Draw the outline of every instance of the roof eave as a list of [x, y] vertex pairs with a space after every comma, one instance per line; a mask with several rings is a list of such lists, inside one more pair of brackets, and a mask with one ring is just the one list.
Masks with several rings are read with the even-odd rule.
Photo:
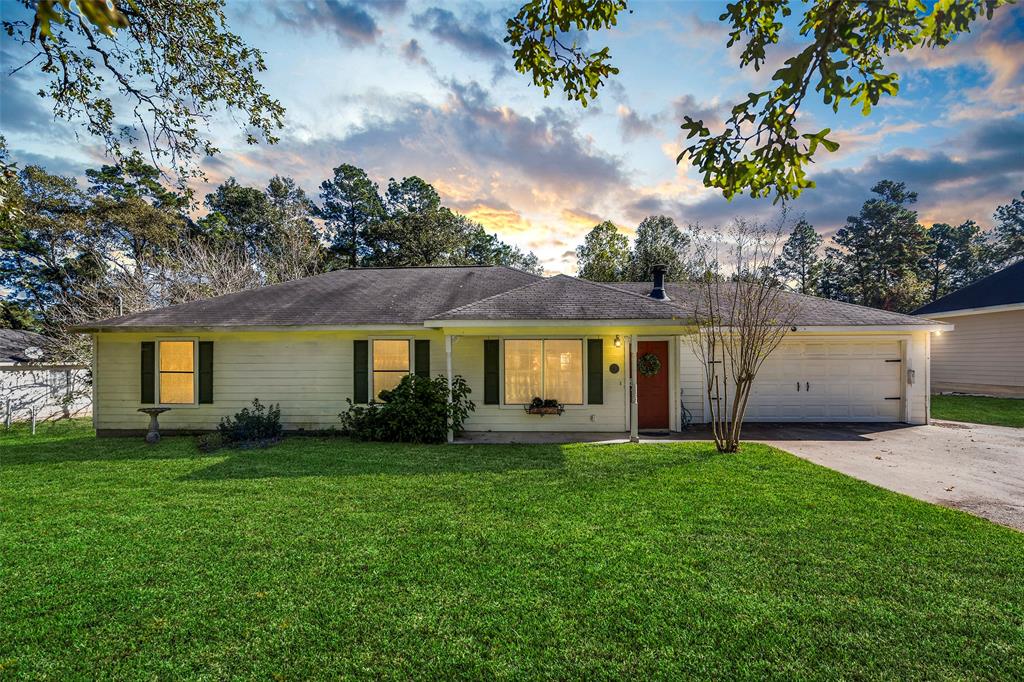
[[411, 329], [423, 328], [423, 323], [416, 322], [412, 323], [329, 325], [177, 325], [137, 325], [103, 326], [85, 325], [76, 327], [72, 330], [79, 333], [152, 333], [175, 334], [185, 332], [279, 332], [312, 331], [387, 331], [392, 330], [407, 331]]
[[648, 326], [671, 326], [688, 327], [693, 325], [693, 321], [686, 318], [672, 318], [615, 319], [611, 318], [579, 319], [562, 318], [556, 319], [505, 319], [501, 320], [481, 319], [436, 319], [427, 320], [423, 325], [429, 328], [460, 327], [485, 328], [512, 327], [575, 327]]
[[955, 309], [947, 311], [926, 311], [913, 314], [926, 317], [930, 319], [983, 314], [990, 313], [1008, 312], [1024, 310], [1024, 302], [969, 308]]

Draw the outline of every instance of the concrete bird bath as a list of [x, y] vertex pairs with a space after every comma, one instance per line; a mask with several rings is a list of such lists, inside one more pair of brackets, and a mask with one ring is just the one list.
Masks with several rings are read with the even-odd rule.
[[150, 415], [149, 429], [144, 440], [149, 444], [156, 444], [160, 439], [158, 419], [158, 415], [170, 410], [172, 408], [164, 407], [152, 407], [150, 408], [139, 408], [138, 411]]

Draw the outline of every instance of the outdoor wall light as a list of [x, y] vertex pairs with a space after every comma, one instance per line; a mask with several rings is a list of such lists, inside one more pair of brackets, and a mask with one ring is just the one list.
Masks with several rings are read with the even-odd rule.
[[615, 348], [621, 348], [622, 344], [621, 336], [617, 335], [616, 335], [613, 340], [613, 344]]

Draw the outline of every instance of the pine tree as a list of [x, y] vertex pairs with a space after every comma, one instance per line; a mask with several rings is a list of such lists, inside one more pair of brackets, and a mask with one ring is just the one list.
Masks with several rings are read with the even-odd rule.
[[1024, 192], [1021, 192], [1021, 199], [1015, 198], [1008, 204], [1000, 206], [996, 209], [994, 216], [996, 223], [993, 233], [996, 243], [994, 248], [998, 264], [1002, 266], [1010, 265], [1024, 258]]
[[848, 217], [846, 225], [838, 230], [834, 238], [835, 243], [842, 248], [840, 259], [846, 280], [845, 294], [856, 303], [871, 307], [897, 311], [909, 311], [921, 304], [928, 297], [927, 284], [921, 274], [920, 265], [929, 250], [927, 231], [918, 222], [918, 213], [909, 206], [917, 200], [917, 194], [908, 190], [903, 182], [884, 180], [875, 185], [871, 191], [879, 196], [865, 202], [857, 216]]
[[785, 243], [781, 255], [775, 260], [775, 270], [784, 283], [791, 286], [801, 294], [817, 295], [822, 271], [822, 260], [818, 254], [823, 239], [805, 219], [801, 219], [796, 224], [790, 236]]
[[691, 278], [693, 267], [689, 260], [690, 238], [680, 230], [672, 218], [664, 216], [648, 216], [638, 226], [630, 259], [627, 278], [634, 281], [649, 281], [652, 267], [660, 264], [668, 266], [666, 277], [670, 281], [679, 281]]
[[349, 164], [343, 164], [333, 169], [333, 177], [321, 183], [322, 214], [328, 227], [332, 251], [341, 266], [354, 267], [360, 264], [367, 251], [366, 236], [376, 223], [385, 218], [386, 211], [377, 186], [362, 169]]
[[628, 239], [611, 221], [605, 221], [594, 227], [586, 236], [583, 244], [576, 248], [578, 264], [578, 277], [592, 281], [605, 282], [623, 281], [628, 279], [631, 254]]
[[961, 288], [991, 273], [990, 248], [980, 227], [973, 221], [969, 220], [956, 227], [943, 223], [933, 224], [928, 230], [930, 249], [922, 263], [922, 270], [929, 283], [930, 292], [928, 300], [933, 301], [951, 292]]

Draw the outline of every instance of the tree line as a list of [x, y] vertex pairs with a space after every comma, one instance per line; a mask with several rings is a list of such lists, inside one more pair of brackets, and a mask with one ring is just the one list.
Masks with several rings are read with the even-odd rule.
[[[902, 182], [882, 180], [872, 188], [872, 197], [866, 200], [858, 214], [849, 218], [828, 242], [806, 219], [798, 219], [769, 268], [779, 285], [806, 294], [892, 311], [909, 312], [1024, 258], [1024, 195], [994, 209], [994, 229], [985, 232], [973, 219], [957, 225], [937, 222], [928, 228], [921, 224], [914, 206], [918, 196]], [[655, 262], [669, 265], [669, 279], [679, 281], [696, 278], [702, 271], [697, 251], [701, 227], [698, 223], [681, 228], [669, 217], [650, 215], [639, 224], [633, 243], [609, 220], [594, 226], [576, 250], [579, 277], [596, 281], [646, 281]]]
[[[286, 281], [344, 267], [493, 264], [540, 272], [537, 256], [504, 242], [477, 223], [442, 205], [438, 191], [418, 176], [391, 179], [383, 192], [362, 169], [343, 163], [321, 184], [318, 204], [291, 178], [274, 176], [264, 188], [244, 186], [230, 177], [203, 198], [206, 214], [195, 220], [188, 214], [195, 201], [189, 193], [166, 188], [159, 171], [136, 153], [107, 166], [86, 170], [87, 186], [82, 188], [75, 178], [54, 174], [35, 164], [13, 170], [2, 177], [5, 199], [0, 226], [0, 327], [35, 329], [60, 337], [68, 325]], [[0, 160], [12, 167], [0, 137]]]

